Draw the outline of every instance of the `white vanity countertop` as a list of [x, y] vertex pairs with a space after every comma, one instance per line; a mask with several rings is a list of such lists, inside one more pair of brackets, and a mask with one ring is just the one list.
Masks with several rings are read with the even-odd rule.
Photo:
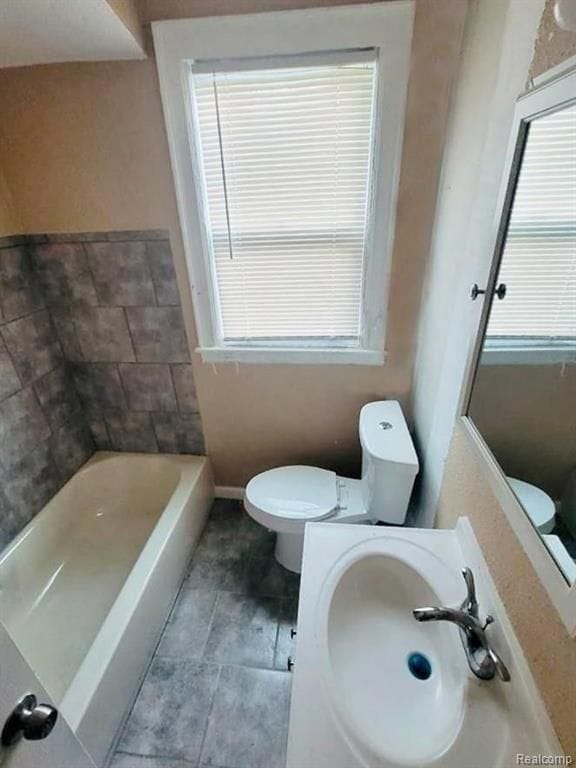
[[[468, 521], [463, 518], [454, 531], [320, 523], [307, 524], [306, 531], [286, 768], [389, 768], [393, 766], [434, 764], [435, 768], [493, 768], [517, 765], [516, 754], [562, 754], [536, 688], [489, 575]], [[511, 682], [481, 681], [469, 670], [456, 626], [441, 622], [414, 625], [434, 638], [440, 657], [435, 660], [442, 671], [435, 681], [416, 681], [406, 675], [404, 664], [391, 665], [389, 653], [404, 654], [402, 642], [409, 632], [414, 643], [410, 612], [421, 605], [407, 605], [406, 615], [400, 610], [400, 625], [390, 624], [391, 631], [370, 622], [370, 606], [363, 599], [362, 588], [346, 592], [343, 610], [350, 620], [336, 641], [327, 642], [331, 597], [349, 563], [357, 563], [363, 552], [390, 555], [399, 546], [415, 558], [416, 570], [434, 572], [432, 582], [444, 605], [458, 607], [466, 595], [461, 570], [466, 565], [474, 571], [481, 617], [492, 613], [496, 622], [487, 630], [494, 646], [511, 671]], [[357, 642], [358, 653], [346, 675], [340, 673]], [[354, 689], [356, 671], [369, 677]], [[429, 752], [423, 742], [440, 745], [438, 753]], [[384, 599], [397, 602], [398, 587]], [[355, 707], [360, 716], [356, 721], [346, 715]], [[387, 710], [386, 720], [380, 729], [378, 717]], [[370, 633], [380, 632], [375, 643]]]

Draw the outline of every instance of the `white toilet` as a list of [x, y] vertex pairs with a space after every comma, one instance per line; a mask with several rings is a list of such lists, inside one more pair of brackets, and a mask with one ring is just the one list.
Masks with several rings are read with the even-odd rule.
[[546, 492], [536, 486], [515, 478], [507, 477], [508, 482], [536, 529], [542, 534], [550, 534], [554, 528], [555, 524], [555, 520], [556, 508], [553, 500]]
[[244, 502], [246, 510], [252, 518], [277, 534], [275, 555], [278, 562], [288, 569], [299, 573], [301, 569], [305, 526], [307, 522], [318, 521], [344, 523], [372, 523], [380, 521], [389, 524], [400, 525], [404, 523], [415, 478], [419, 468], [418, 459], [400, 405], [396, 400], [368, 403], [360, 411], [359, 432], [362, 451], [362, 476], [360, 480], [337, 476], [334, 472], [310, 466], [285, 466], [266, 471], [251, 479], [246, 488]]

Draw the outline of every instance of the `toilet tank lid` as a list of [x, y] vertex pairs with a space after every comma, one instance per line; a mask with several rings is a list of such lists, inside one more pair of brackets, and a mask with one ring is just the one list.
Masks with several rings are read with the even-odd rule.
[[406, 466], [412, 469], [416, 475], [419, 468], [418, 458], [399, 402], [392, 400], [368, 403], [361, 408], [359, 426], [360, 440], [363, 450], [376, 459]]

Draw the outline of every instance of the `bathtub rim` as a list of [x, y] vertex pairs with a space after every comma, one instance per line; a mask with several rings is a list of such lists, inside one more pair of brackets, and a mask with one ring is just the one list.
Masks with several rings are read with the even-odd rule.
[[131, 621], [133, 611], [126, 611], [123, 604], [130, 594], [134, 609], [142, 597], [151, 578], [155, 567], [162, 556], [171, 534], [191, 497], [195, 485], [204, 470], [211, 472], [208, 457], [176, 454], [164, 454], [126, 453], [103, 451], [94, 454], [72, 478], [107, 460], [134, 458], [154, 459], [178, 464], [181, 474], [179, 481], [152, 530], [100, 627], [82, 662], [58, 706], [71, 728], [77, 731], [98, 689], [100, 682], [113, 659], [116, 651]]
[[[106, 461], [119, 458], [140, 459], [144, 458], [160, 460], [167, 459], [184, 460], [189, 458], [196, 459], [207, 458], [202, 456], [197, 456], [177, 454], [126, 452], [102, 451], [96, 451], [89, 459], [76, 470], [73, 474], [29, 521], [22, 529], [0, 552], [0, 569], [6, 559], [11, 556], [32, 533], [35, 528], [41, 525], [46, 518], [53, 513], [55, 502], [62, 493], [69, 489], [70, 484], [82, 475], [90, 471], [93, 467]], [[177, 490], [181, 480], [177, 484], [170, 499]], [[184, 467], [187, 462], [183, 462]]]

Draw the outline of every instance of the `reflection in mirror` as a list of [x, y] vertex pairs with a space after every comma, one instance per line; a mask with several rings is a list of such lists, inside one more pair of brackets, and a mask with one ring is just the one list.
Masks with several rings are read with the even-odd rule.
[[499, 463], [517, 497], [569, 584], [576, 582], [576, 104], [535, 119], [528, 126], [495, 284], [500, 288], [492, 301], [468, 413]]

